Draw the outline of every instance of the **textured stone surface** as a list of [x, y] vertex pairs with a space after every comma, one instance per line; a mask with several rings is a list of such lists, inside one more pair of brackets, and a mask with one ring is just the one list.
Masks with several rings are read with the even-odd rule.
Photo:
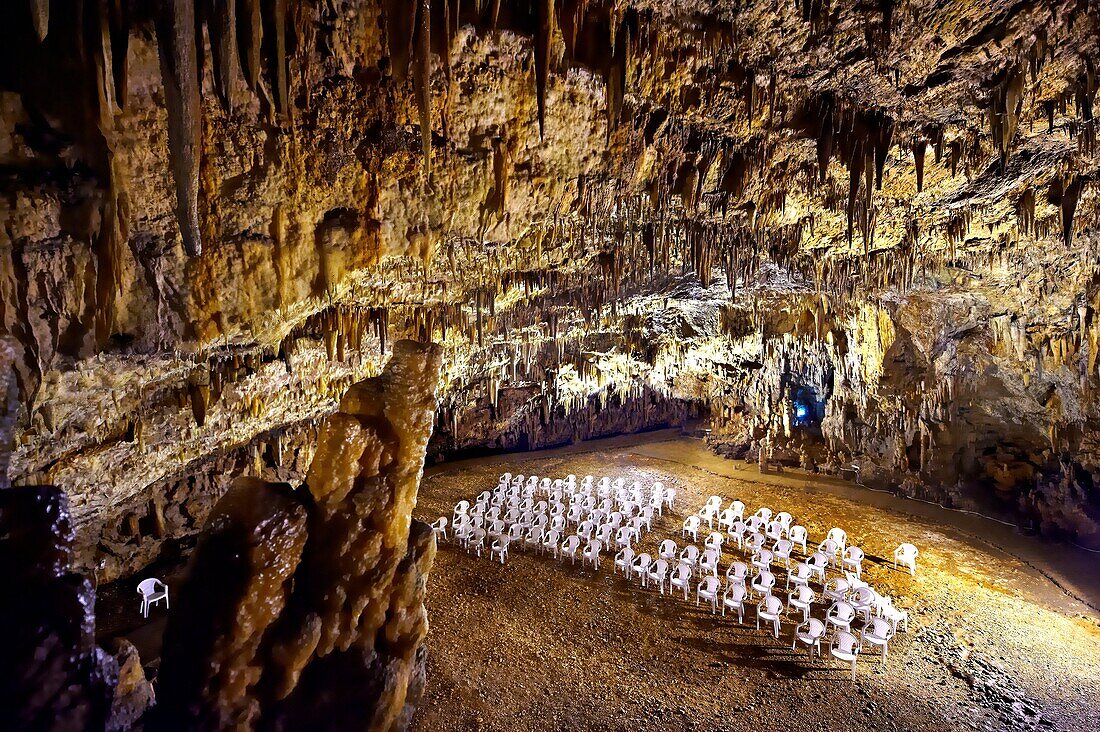
[[422, 688], [423, 656], [418, 651], [427, 631], [424, 584], [436, 550], [431, 528], [411, 518], [433, 420], [441, 355], [438, 347], [399, 341], [382, 376], [354, 384], [342, 398], [339, 410], [322, 422], [312, 463], [301, 489], [251, 478], [239, 478], [214, 508], [193, 555], [165, 635], [154, 726], [169, 729], [303, 729], [321, 724], [326, 729], [397, 729], [407, 724], [414, 701], [407, 693]]

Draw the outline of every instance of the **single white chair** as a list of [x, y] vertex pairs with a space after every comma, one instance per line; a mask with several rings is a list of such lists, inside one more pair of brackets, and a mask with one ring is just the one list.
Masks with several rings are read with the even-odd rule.
[[669, 564], [667, 560], [663, 559], [658, 559], [652, 563], [648, 573], [648, 581], [657, 583], [661, 595], [663, 596], [669, 568]]
[[773, 514], [772, 510], [767, 507], [760, 507], [754, 515], [760, 519], [762, 525], [766, 525], [770, 521]]
[[453, 510], [452, 523], [457, 522], [459, 516], [469, 513], [470, 505], [469, 501], [461, 500], [455, 506]]
[[896, 607], [890, 597], [880, 597], [878, 612], [880, 616], [890, 622], [894, 633], [896, 633], [900, 622], [903, 632], [907, 632], [909, 615], [907, 611]]
[[742, 562], [732, 562], [728, 568], [726, 573], [726, 577], [728, 581], [744, 585], [747, 580], [749, 570], [748, 565]]
[[501, 536], [494, 540], [492, 543], [490, 551], [490, 561], [498, 554], [502, 565], [503, 565], [508, 554], [508, 548], [512, 539], [508, 536]]
[[431, 525], [433, 533], [437, 538], [441, 537], [443, 540], [447, 540], [447, 535], [446, 528], [448, 524], [448, 521], [446, 517], [441, 517]]
[[791, 585], [800, 586], [808, 586], [810, 580], [812, 575], [812, 570], [807, 564], [799, 562], [793, 572], [788, 572], [787, 579], [787, 589], [790, 590]]
[[766, 595], [757, 605], [757, 629], [759, 629], [761, 619], [766, 620], [773, 624], [775, 638], [778, 639], [780, 631], [780, 618], [784, 611], [784, 605], [775, 595]]
[[793, 517], [789, 512], [783, 511], [775, 515], [774, 520], [779, 522], [784, 527], [784, 531], [789, 531], [793, 523]]
[[916, 565], [916, 561], [918, 554], [918, 550], [913, 544], [903, 543], [894, 551], [894, 567], [896, 568], [900, 564], [909, 568], [911, 575], [915, 575]]
[[695, 515], [689, 517], [684, 521], [683, 528], [683, 536], [691, 535], [693, 541], [698, 541], [698, 533], [701, 522], [700, 517]]
[[718, 525], [720, 530], [724, 530], [731, 531], [735, 522], [738, 520], [732, 509], [726, 509], [718, 516]]
[[748, 531], [748, 527], [743, 521], [739, 520], [734, 522], [733, 526], [728, 533], [728, 540], [731, 542], [736, 542], [739, 549], [744, 549], [745, 536]]
[[474, 529], [467, 543], [466, 547], [468, 552], [472, 550], [476, 552], [477, 556], [480, 557], [483, 548], [484, 550], [487, 533], [485, 529], [479, 528]]
[[535, 549], [537, 552], [541, 551], [544, 532], [543, 528], [539, 526], [532, 526], [527, 532], [526, 536], [524, 538], [524, 546]]
[[707, 575], [699, 584], [697, 590], [697, 606], [700, 599], [708, 600], [712, 607], [712, 613], [717, 612], [718, 598], [718, 593], [720, 589], [720, 581], [715, 575]]
[[786, 529], [780, 522], [773, 520], [766, 525], [765, 536], [774, 542], [778, 541], [784, 537]]
[[613, 574], [617, 574], [619, 568], [623, 569], [623, 574], [629, 578], [635, 555], [634, 551], [630, 546], [626, 546], [617, 553], [615, 557], [613, 569]]
[[870, 622], [872, 612], [879, 606], [880, 599], [877, 593], [870, 586], [864, 585], [854, 590], [848, 598], [849, 603], [853, 606], [857, 613], [863, 616], [866, 621]]
[[556, 560], [558, 558], [562, 532], [552, 529], [544, 535], [542, 542], [542, 548], [544, 552], [549, 551]]
[[840, 545], [832, 539], [827, 539], [819, 545], [819, 553], [823, 554], [827, 557], [829, 565], [836, 565], [839, 553], [841, 549]]
[[718, 575], [719, 558], [718, 554], [712, 549], [707, 549], [702, 555], [699, 560], [698, 565], [700, 573], [708, 573], [714, 576]]
[[833, 604], [827, 612], [826, 619], [829, 624], [836, 627], [838, 630], [851, 631], [850, 623], [855, 619], [856, 614], [854, 609], [849, 603], [842, 601], [838, 601]]
[[669, 538], [661, 542], [658, 549], [658, 553], [659, 557], [668, 561], [671, 563], [677, 558], [678, 548], [675, 542]]
[[692, 570], [688, 564], [679, 563], [670, 579], [670, 593], [675, 588], [683, 589], [685, 602], [687, 600], [691, 582]]
[[758, 573], [751, 583], [751, 587], [755, 594], [762, 597], [770, 595], [776, 583], [776, 577], [769, 571], [764, 570]]
[[803, 611], [803, 623], [809, 620], [812, 607], [815, 597], [814, 591], [808, 585], [803, 585], [798, 587], [796, 591], [789, 594], [788, 599], [788, 606], [795, 609]]
[[808, 533], [806, 527], [799, 525], [794, 525], [788, 532], [788, 539], [796, 545], [800, 545], [804, 554], [807, 552], [807, 545]]
[[850, 662], [853, 682], [856, 677], [856, 665], [860, 648], [859, 640], [850, 632], [846, 631], [839, 631], [834, 635], [830, 645], [830, 654], [842, 661]]
[[753, 567], [761, 571], [770, 570], [771, 565], [774, 555], [770, 550], [761, 548], [753, 557], [751, 563]]
[[739, 584], [734, 581], [730, 581], [723, 595], [722, 602], [722, 614], [724, 617], [727, 608], [737, 610], [739, 618], [739, 624], [743, 623], [744, 602], [747, 596], [747, 590], [744, 584]]
[[170, 609], [168, 586], [163, 582], [156, 578], [147, 578], [138, 584], [137, 591], [141, 596], [141, 604], [140, 611], [146, 619], [147, 618], [150, 607], [159, 602], [164, 601], [166, 609]]
[[806, 563], [812, 574], [818, 576], [821, 582], [824, 584], [826, 568], [829, 562], [827, 555], [817, 552], [808, 559]]
[[774, 550], [775, 558], [783, 561], [785, 568], [790, 570], [790, 560], [794, 545], [789, 539], [781, 539], [775, 543]]
[[722, 500], [721, 496], [713, 495], [708, 498], [708, 499], [705, 505], [712, 507], [717, 511], [721, 511]]
[[857, 577], [861, 576], [861, 565], [865, 555], [861, 548], [854, 546], [850, 546], [845, 549], [841, 564], [843, 570], [851, 569], [855, 573]]
[[861, 644], [868, 644], [872, 646], [877, 646], [881, 648], [881, 660], [884, 663], [888, 654], [888, 646], [889, 642], [893, 636], [893, 629], [890, 623], [886, 620], [882, 618], [873, 618], [865, 624], [860, 634]]
[[699, 549], [694, 545], [686, 545], [680, 554], [679, 561], [688, 565], [694, 569], [697, 565], [699, 557]]
[[567, 538], [560, 548], [560, 556], [564, 561], [564, 557], [570, 557], [571, 564], [575, 564], [576, 555], [580, 548], [581, 542], [581, 538], [575, 534]]
[[845, 601], [850, 588], [849, 584], [846, 579], [834, 577], [826, 582], [823, 593], [825, 597], [835, 602]]
[[721, 558], [722, 545], [724, 540], [724, 535], [719, 532], [711, 532], [704, 542], [705, 549], [712, 550]]
[[644, 587], [648, 580], [648, 575], [649, 569], [653, 561], [651, 556], [647, 553], [642, 553], [635, 558], [632, 568], [632, 577], [639, 579]]
[[598, 540], [592, 540], [587, 545], [583, 553], [583, 563], [591, 563], [594, 569], [599, 570], [599, 564], [600, 554], [602, 550], [602, 543]]
[[810, 618], [795, 628], [792, 650], [799, 641], [808, 647], [810, 660], [814, 659], [813, 657], [815, 647], [820, 657], [821, 651], [820, 643], [826, 632], [826, 627], [821, 621], [815, 618]]
[[847, 541], [848, 537], [846, 531], [842, 529], [834, 527], [835, 528], [830, 529], [827, 535], [827, 539], [834, 541], [842, 552], [847, 547]]
[[743, 520], [744, 518], [745, 504], [739, 500], [735, 500], [730, 503], [729, 508], [733, 512], [735, 520]]
[[713, 529], [714, 520], [718, 517], [718, 510], [714, 505], [706, 504], [697, 514], [698, 518], [707, 522], [709, 528]]

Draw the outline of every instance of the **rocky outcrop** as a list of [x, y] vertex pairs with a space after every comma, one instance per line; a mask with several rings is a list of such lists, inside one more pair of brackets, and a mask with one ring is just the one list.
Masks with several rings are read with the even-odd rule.
[[401, 729], [407, 722], [422, 666], [421, 643], [426, 633], [425, 585], [436, 547], [431, 528], [411, 519], [434, 413], [441, 354], [438, 348], [401, 340], [381, 376], [353, 385], [342, 398], [339, 410], [322, 422], [312, 463], [300, 489], [250, 478], [239, 479], [215, 506], [192, 557], [185, 584], [179, 588], [165, 638], [155, 725], [161, 728], [299, 729], [323, 724], [328, 729]]

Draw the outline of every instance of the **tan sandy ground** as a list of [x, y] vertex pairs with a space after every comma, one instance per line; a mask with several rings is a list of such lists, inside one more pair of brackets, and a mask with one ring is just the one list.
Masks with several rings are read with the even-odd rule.
[[[1100, 557], [1074, 557], [1066, 564], [1065, 548], [1020, 537], [1009, 554], [988, 543], [1005, 545], [1011, 533], [984, 522], [830, 481], [798, 476], [755, 476], [738, 463], [715, 458], [698, 441], [661, 435], [582, 445], [575, 449], [504, 456], [447, 465], [427, 471], [415, 515], [428, 521], [450, 513], [454, 503], [491, 485], [504, 470], [542, 475], [619, 475], [648, 484], [659, 479], [680, 489], [676, 509], [657, 522], [641, 547], [654, 554], [660, 539], [672, 537], [681, 545], [680, 524], [712, 494], [744, 500], [750, 512], [761, 505], [792, 512], [816, 543], [833, 524], [848, 529], [851, 542], [866, 549], [865, 578], [911, 612], [910, 632], [900, 633], [884, 666], [873, 652], [859, 662], [857, 681], [850, 681], [848, 666], [832, 658], [810, 662], [803, 650], [791, 651], [792, 622], [785, 622], [780, 640], [754, 628], [755, 612], [746, 607], [746, 626], [677, 597], [662, 597], [612, 574], [609, 555], [598, 572], [516, 550], [505, 567], [444, 543], [429, 581], [430, 618], [428, 687], [413, 725], [416, 730], [811, 730], [1100, 729], [1100, 615], [1088, 603], [1100, 594], [1090, 569]], [[917, 578], [888, 566], [893, 547], [908, 539], [922, 550]], [[1068, 593], [1031, 565], [1042, 567], [1042, 556], [1052, 557], [1052, 575]], [[722, 572], [736, 553], [736, 549], [723, 554]], [[1057, 577], [1063, 564], [1078, 573]]]

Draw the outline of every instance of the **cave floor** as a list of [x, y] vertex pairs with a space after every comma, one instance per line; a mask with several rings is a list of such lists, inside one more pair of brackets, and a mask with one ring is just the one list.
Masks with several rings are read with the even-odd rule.
[[[429, 579], [428, 685], [412, 726], [418, 730], [728, 729], [867, 730], [1083, 730], [1100, 728], [1100, 580], [1092, 569], [1098, 557], [1023, 536], [993, 522], [815, 476], [793, 473], [760, 475], [755, 468], [714, 456], [700, 441], [665, 432], [589, 443], [559, 450], [498, 456], [437, 466], [426, 471], [415, 515], [427, 521], [450, 513], [454, 503], [496, 483], [500, 471], [542, 475], [605, 474], [650, 482], [659, 479], [680, 489], [675, 509], [656, 522], [641, 548], [655, 554], [660, 539], [672, 537], [682, 546], [679, 525], [712, 494], [744, 500], [750, 512], [762, 505], [789, 510], [817, 542], [833, 524], [847, 528], [851, 541], [867, 551], [864, 578], [911, 612], [909, 633], [899, 633], [883, 666], [873, 651], [859, 661], [856, 682], [850, 681], [850, 667], [834, 659], [809, 661], [804, 650], [791, 651], [792, 621], [784, 623], [780, 641], [753, 627], [755, 610], [747, 606], [745, 626], [675, 597], [664, 597], [614, 576], [607, 556], [598, 572], [522, 551], [514, 551], [505, 567], [443, 543]], [[902, 541], [913, 541], [922, 551], [916, 578], [889, 566], [893, 548]], [[722, 572], [733, 554], [725, 551]]]

